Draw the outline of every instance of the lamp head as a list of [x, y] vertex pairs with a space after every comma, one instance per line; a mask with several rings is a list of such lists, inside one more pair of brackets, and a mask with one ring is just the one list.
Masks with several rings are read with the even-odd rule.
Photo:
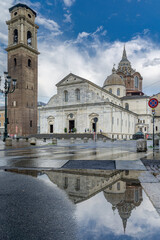
[[4, 72], [4, 77], [6, 78], [8, 76], [8, 72]]
[[10, 85], [11, 81], [11, 77], [9, 76], [7, 76], [7, 81]]
[[17, 79], [12, 79], [12, 83], [15, 88], [17, 81]]

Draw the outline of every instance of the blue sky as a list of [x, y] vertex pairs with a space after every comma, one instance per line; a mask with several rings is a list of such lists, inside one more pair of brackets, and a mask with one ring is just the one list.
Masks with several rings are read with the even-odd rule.
[[[47, 102], [52, 95], [56, 93], [56, 89], [55, 84], [71, 72], [92, 81], [98, 85], [103, 87], [103, 83], [107, 76], [110, 75], [114, 62], [117, 66], [121, 58], [124, 44], [126, 45], [127, 55], [131, 63], [133, 68], [140, 72], [143, 77], [143, 90], [148, 96], [160, 92], [160, 29], [159, 25], [160, 17], [160, 0], [45, 0], [47, 1], [39, 0], [24, 0], [20, 2], [26, 4], [37, 12], [36, 22], [39, 26], [38, 37], [38, 48], [40, 52], [39, 61], [39, 100]], [[8, 8], [21, 1], [9, 0], [1, 1], [0, 8], [1, 13], [0, 26], [0, 69], [1, 75], [7, 68], [7, 55], [4, 49], [7, 45], [7, 28], [5, 21], [10, 19]]]

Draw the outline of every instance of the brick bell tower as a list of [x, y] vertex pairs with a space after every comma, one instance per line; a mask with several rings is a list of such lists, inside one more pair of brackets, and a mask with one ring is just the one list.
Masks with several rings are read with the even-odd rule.
[[8, 46], [6, 50], [8, 53], [8, 73], [12, 78], [17, 79], [17, 84], [15, 92], [11, 94], [8, 94], [8, 118], [9, 122], [8, 127], [8, 132], [10, 135], [25, 136], [37, 133], [37, 101], [38, 79], [37, 72], [38, 74], [38, 55], [39, 53], [37, 49], [37, 29], [39, 28], [35, 23], [36, 13], [30, 8], [26, 5], [20, 3], [8, 9], [11, 15], [11, 19], [5, 23], [8, 25]]

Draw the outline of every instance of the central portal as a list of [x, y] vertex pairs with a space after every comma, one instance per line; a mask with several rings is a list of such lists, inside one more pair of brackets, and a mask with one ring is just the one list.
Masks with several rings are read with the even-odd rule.
[[69, 120], [69, 132], [73, 132], [73, 128], [75, 127], [75, 121], [73, 120]]

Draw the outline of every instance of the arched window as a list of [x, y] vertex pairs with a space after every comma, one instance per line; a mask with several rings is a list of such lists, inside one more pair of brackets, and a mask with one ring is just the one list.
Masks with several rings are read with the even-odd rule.
[[110, 87], [109, 92], [112, 93], [112, 89]]
[[28, 67], [31, 67], [31, 61], [32, 60], [28, 59]]
[[129, 104], [127, 103], [125, 103], [125, 109], [128, 110], [129, 110]]
[[135, 75], [134, 82], [135, 88], [138, 88], [139, 82], [139, 78], [136, 76]]
[[28, 31], [27, 34], [27, 44], [31, 46], [32, 44], [32, 35], [30, 31]]
[[120, 88], [118, 88], [117, 91], [117, 96], [120, 96]]
[[18, 43], [18, 30], [16, 28], [14, 31], [13, 43]]
[[76, 100], [80, 100], [80, 90], [78, 89], [75, 90]]
[[64, 98], [65, 102], [68, 102], [68, 91], [65, 90], [64, 93]]

